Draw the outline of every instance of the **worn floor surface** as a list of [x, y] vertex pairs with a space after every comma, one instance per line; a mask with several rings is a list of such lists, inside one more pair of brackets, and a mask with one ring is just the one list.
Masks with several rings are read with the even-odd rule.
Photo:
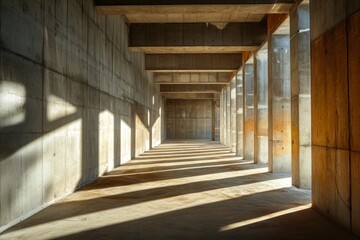
[[344, 240], [357, 238], [326, 219], [310, 208], [310, 192], [291, 187], [291, 180], [288, 175], [267, 173], [267, 167], [253, 164], [235, 157], [222, 145], [211, 142], [190, 141], [192, 142], [168, 142], [144, 154], [140, 157], [118, 168], [86, 187], [5, 232], [0, 239], [155, 239], [241, 239], [245, 240], [260, 239], [339, 239]]

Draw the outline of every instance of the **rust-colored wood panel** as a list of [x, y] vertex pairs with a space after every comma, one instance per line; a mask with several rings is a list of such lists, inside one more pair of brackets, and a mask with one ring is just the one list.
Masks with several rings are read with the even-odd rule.
[[351, 146], [351, 150], [354, 151], [360, 152], [360, 97], [359, 99], [360, 93], [360, 44], [359, 46], [360, 38], [360, 11], [348, 18], [348, 43], [349, 75], [350, 105], [350, 120]]
[[349, 151], [343, 150], [339, 150], [323, 147], [313, 146], [312, 150], [313, 160], [312, 167], [313, 177], [312, 200], [313, 206], [324, 214], [333, 219], [346, 228], [350, 229], [350, 196]]
[[346, 28], [345, 20], [331, 30], [312, 42], [312, 53], [311, 55], [312, 65], [312, 130], [313, 128], [312, 139], [314, 145], [343, 149], [349, 149], [348, 138], [349, 140], [348, 117], [348, 84], [347, 61], [347, 51]]
[[352, 200], [351, 198], [352, 204], [352, 228], [353, 232], [359, 236], [360, 236], [360, 190], [359, 186], [360, 180], [360, 153], [356, 152], [351, 152], [351, 190], [352, 188], [351, 194]]

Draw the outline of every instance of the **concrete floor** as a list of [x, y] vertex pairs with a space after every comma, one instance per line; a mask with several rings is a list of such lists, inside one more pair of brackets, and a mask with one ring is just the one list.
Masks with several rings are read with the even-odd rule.
[[1, 235], [0, 239], [244, 239], [248, 240], [253, 239], [356, 239], [353, 235], [334, 224], [310, 208], [310, 192], [291, 187], [291, 178], [285, 174], [268, 174], [266, 166], [250, 164], [251, 162], [238, 159], [220, 144], [201, 141], [188, 141], [186, 142], [168, 142], [146, 153], [127, 164], [116, 169], [95, 182], [10, 229]]

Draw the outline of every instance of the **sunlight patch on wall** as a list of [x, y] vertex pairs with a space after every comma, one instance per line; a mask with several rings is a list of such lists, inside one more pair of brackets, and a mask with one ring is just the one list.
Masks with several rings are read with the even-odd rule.
[[47, 97], [46, 108], [47, 120], [51, 122], [65, 117], [76, 113], [77, 112], [77, 108], [73, 105], [56, 96], [51, 94]]
[[99, 171], [98, 173], [100, 177], [102, 175], [106, 172], [114, 168], [113, 158], [114, 138], [114, 114], [107, 110], [103, 111], [99, 114]]
[[0, 102], [2, 103], [1, 107], [0, 116], [0, 127], [7, 127], [16, 125], [21, 123], [25, 121], [25, 111], [26, 95], [26, 91], [24, 86], [18, 83], [6, 81], [2, 81], [0, 84]]
[[124, 119], [121, 119], [121, 164], [125, 163], [131, 160], [131, 134], [132, 130], [131, 128]]

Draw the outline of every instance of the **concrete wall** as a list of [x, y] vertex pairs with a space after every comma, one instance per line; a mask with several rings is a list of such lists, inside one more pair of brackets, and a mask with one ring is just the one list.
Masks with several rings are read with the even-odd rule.
[[[174, 100], [168, 99], [166, 102], [166, 111], [167, 131], [167, 139], [212, 139], [212, 100]], [[220, 112], [216, 111], [218, 113]]]
[[[359, 81], [360, 69], [359, 65], [360, 59], [360, 48], [358, 43], [360, 36], [359, 26], [360, 22], [360, 2], [356, 0], [350, 1], [310, 1], [311, 29], [311, 77], [312, 81], [311, 86], [312, 96], [311, 100], [312, 114], [312, 142], [313, 206], [323, 213], [360, 236], [360, 138], [360, 129], [359, 125], [360, 111], [359, 96], [360, 88]], [[352, 16], [351, 14], [357, 10]]]
[[161, 142], [161, 98], [157, 87], [152, 84], [152, 75], [144, 72], [144, 55], [127, 51], [127, 27], [121, 17], [106, 17], [95, 11], [91, 0], [84, 1], [62, 0], [57, 1], [33, 0], [1, 0], [0, 5], [0, 44], [0, 106], [0, 231], [97, 178], [97, 177]]

